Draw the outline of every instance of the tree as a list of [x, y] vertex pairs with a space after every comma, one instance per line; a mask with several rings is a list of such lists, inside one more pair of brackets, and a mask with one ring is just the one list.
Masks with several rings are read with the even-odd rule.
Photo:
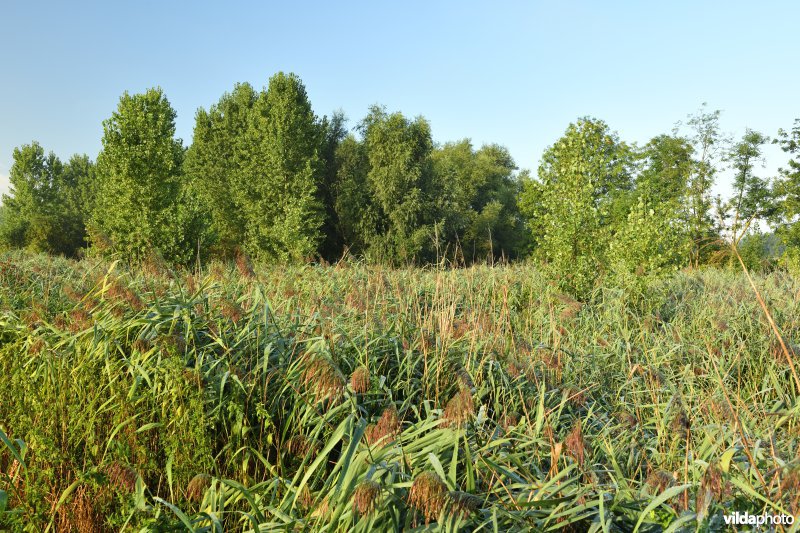
[[608, 265], [606, 254], [610, 237], [626, 218], [632, 184], [632, 152], [603, 121], [591, 118], [582, 118], [568, 127], [564, 135], [544, 153], [539, 170], [539, 184], [527, 183], [521, 196], [520, 204], [531, 228], [539, 234], [533, 235], [537, 242], [536, 253], [559, 278], [562, 287], [582, 297], [587, 296], [597, 277]]
[[322, 170], [319, 149], [322, 131], [309, 103], [305, 88], [297, 75], [278, 73], [270, 79], [267, 91], [261, 93], [255, 102], [247, 131], [244, 136], [249, 156], [242, 164], [243, 179], [235, 191], [245, 222], [245, 245], [250, 253], [260, 258], [273, 260], [304, 259], [315, 255], [323, 238], [321, 229], [324, 222], [324, 207], [319, 200], [319, 185]]
[[383, 230], [381, 214], [380, 210], [373, 200], [367, 180], [369, 169], [369, 161], [366, 146], [352, 135], [348, 135], [337, 147], [335, 157], [337, 171], [332, 189], [332, 202], [335, 213], [336, 233], [341, 236], [343, 245], [351, 253], [357, 255], [366, 255], [370, 245]]
[[620, 223], [610, 242], [609, 251], [609, 260], [624, 283], [643, 283], [645, 279], [672, 271], [685, 261], [691, 248], [688, 229], [691, 212], [686, 209], [687, 199], [690, 195], [687, 186], [695, 164], [692, 156], [694, 149], [687, 139], [674, 135], [659, 135], [650, 140], [637, 154], [639, 165], [634, 180], [634, 186], [624, 222]]
[[475, 151], [468, 139], [455, 143], [448, 143], [434, 151], [432, 155], [434, 176], [443, 192], [437, 199], [437, 218], [441, 223], [443, 237], [452, 249], [459, 248], [463, 257], [471, 261], [490, 257], [516, 257], [524, 237], [524, 230], [516, 203], [521, 185], [514, 174], [516, 166], [506, 148], [496, 145], [486, 145]]
[[691, 246], [685, 227], [673, 205], [666, 203], [658, 204], [648, 200], [646, 195], [637, 195], [635, 203], [631, 205], [625, 221], [619, 224], [617, 230], [609, 242], [606, 260], [617, 278], [617, 283], [628, 288], [643, 288], [649, 279], [673, 272], [684, 262]]
[[329, 119], [324, 116], [320, 126], [322, 132], [321, 139], [320, 156], [322, 169], [318, 189], [318, 200], [324, 209], [324, 220], [321, 230], [324, 235], [319, 247], [319, 254], [328, 261], [338, 260], [342, 255], [346, 241], [340, 230], [340, 223], [335, 205], [337, 176], [339, 168], [337, 161], [337, 150], [347, 136], [346, 118], [342, 111], [336, 111]]
[[224, 94], [207, 112], [202, 108], [197, 111], [192, 145], [186, 153], [185, 170], [190, 184], [203, 208], [211, 217], [209, 242], [218, 255], [231, 256], [245, 241], [246, 224], [244, 206], [248, 199], [243, 193], [248, 178], [245, 169], [254, 155], [255, 147], [247, 141], [247, 133], [251, 123], [254, 105], [259, 95], [248, 83], [234, 85], [233, 92]]
[[382, 108], [374, 106], [360, 125], [369, 168], [365, 179], [375, 211], [370, 216], [376, 215], [376, 232], [369, 237], [368, 252], [374, 258], [383, 259], [393, 262], [403, 262], [432, 259], [435, 253], [434, 198], [437, 194], [430, 157], [433, 146], [429, 123], [422, 116], [410, 121], [400, 113], [389, 114]]
[[47, 155], [37, 142], [14, 149], [13, 155], [14, 162], [11, 169], [9, 194], [4, 196], [5, 216], [0, 229], [0, 235], [6, 246], [22, 248], [74, 257], [86, 243], [85, 220], [90, 208], [94, 192], [94, 166], [87, 156], [73, 156], [66, 166], [51, 152]]
[[[694, 149], [688, 139], [673, 135], [658, 135], [649, 141], [641, 150], [638, 155], [640, 161], [641, 169], [635, 179], [635, 188], [639, 197], [643, 198], [647, 207], [651, 208], [668, 203], [675, 208], [680, 209], [687, 204], [687, 200], [690, 195], [687, 189], [695, 164], [693, 157]], [[683, 214], [688, 220], [690, 213], [686, 210]]]
[[99, 189], [90, 225], [93, 243], [98, 246], [105, 241], [110, 242], [109, 252], [121, 253], [127, 259], [137, 262], [155, 251], [171, 262], [186, 262], [191, 259], [194, 249], [194, 236], [188, 230], [192, 225], [194, 215], [191, 211], [192, 202], [186, 201], [189, 193], [183, 182], [181, 169], [184, 153], [181, 140], [174, 137], [176, 114], [161, 89], [149, 89], [145, 93], [132, 95], [126, 92], [121, 98], [117, 110], [103, 124], [102, 150], [98, 158]]
[[733, 220], [729, 228], [732, 243], [736, 245], [759, 218], [771, 215], [773, 210], [770, 191], [768, 182], [754, 174], [754, 167], [762, 158], [761, 147], [770, 140], [760, 133], [747, 128], [741, 140], [732, 145], [726, 154], [726, 159], [734, 172], [734, 191], [735, 195], [725, 206], [725, 213], [732, 213]]
[[776, 228], [776, 233], [787, 248], [787, 258], [800, 266], [800, 223], [797, 218], [800, 213], [800, 119], [796, 119], [791, 131], [780, 130], [777, 138], [774, 142], [778, 144], [784, 152], [791, 156], [788, 162], [788, 166], [780, 169], [780, 177], [775, 184], [774, 189], [776, 204], [776, 210], [772, 217]]
[[719, 232], [712, 219], [712, 206], [711, 191], [717, 171], [717, 161], [727, 141], [720, 133], [719, 120], [721, 113], [720, 109], [709, 113], [704, 102], [699, 111], [695, 114], [689, 116], [688, 124], [692, 131], [691, 141], [697, 155], [693, 172], [689, 180], [689, 202], [690, 208], [689, 229], [692, 241], [691, 262], [696, 265], [708, 259], [718, 246]]

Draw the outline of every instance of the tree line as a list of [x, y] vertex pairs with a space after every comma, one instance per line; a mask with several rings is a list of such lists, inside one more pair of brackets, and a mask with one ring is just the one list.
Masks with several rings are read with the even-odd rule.
[[[670, 133], [657, 136], [642, 146], [626, 143], [603, 121], [588, 116], [575, 121], [543, 155], [536, 175], [518, 168], [506, 148], [492, 143], [476, 148], [469, 140], [440, 144], [433, 142], [429, 123], [422, 117], [411, 118], [376, 105], [351, 129], [340, 112], [321, 118], [314, 113], [303, 83], [296, 75], [277, 73], [260, 92], [247, 83], [237, 84], [214, 105], [197, 111], [191, 146], [175, 138], [175, 111], [160, 88], [122, 96], [117, 108], [103, 124], [102, 148], [95, 162], [78, 154], [65, 163], [35, 142], [14, 149], [9, 188], [0, 213], [0, 240], [4, 246], [72, 256], [90, 252], [139, 261], [156, 254], [171, 263], [182, 264], [245, 253], [259, 261], [337, 260], [346, 254], [388, 264], [418, 264], [446, 260], [459, 264], [534, 256], [553, 270], [576, 292], [586, 291], [601, 272], [644, 274], [718, 261], [730, 244], [738, 244], [751, 264], [782, 254], [783, 260], [796, 262], [800, 248], [800, 119], [773, 139], [749, 129], [737, 140], [728, 139], [719, 128], [720, 112], [703, 108]], [[777, 142], [789, 157], [779, 176], [765, 177], [759, 172], [763, 146]], [[711, 194], [716, 178], [725, 168], [734, 173], [734, 195], [726, 200]]]

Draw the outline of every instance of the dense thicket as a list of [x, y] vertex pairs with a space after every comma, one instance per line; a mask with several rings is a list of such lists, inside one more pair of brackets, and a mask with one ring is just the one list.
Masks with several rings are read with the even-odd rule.
[[94, 203], [96, 182], [94, 164], [85, 156], [74, 155], [65, 165], [52, 151], [46, 155], [44, 150], [37, 142], [14, 149], [13, 155], [14, 162], [11, 170], [9, 195], [3, 195], [3, 216], [0, 222], [0, 239], [8, 246], [71, 256], [75, 256], [86, 243], [86, 221]]
[[[574, 294], [587, 294], [602, 274], [629, 278], [702, 263], [731, 261], [730, 244], [739, 244], [750, 267], [764, 267], [780, 256], [790, 265], [800, 257], [798, 143], [800, 127], [780, 132], [776, 140], [791, 160], [774, 180], [758, 174], [763, 147], [770, 139], [750, 129], [735, 143], [719, 130], [720, 112], [702, 108], [671, 134], [658, 135], [642, 146], [627, 143], [604, 122], [587, 116], [576, 121], [544, 153], [536, 176], [518, 168], [505, 147], [491, 144], [475, 148], [468, 139], [437, 145], [426, 120], [375, 106], [350, 130], [342, 113], [320, 118], [315, 114], [302, 81], [294, 74], [277, 73], [261, 91], [240, 83], [208, 109], [198, 109], [192, 144], [186, 150], [175, 134], [175, 113], [160, 88], [122, 97], [117, 110], [104, 123], [103, 147], [96, 168], [86, 156], [74, 156], [66, 165], [34, 143], [15, 149], [10, 192], [4, 199], [0, 227], [2, 245], [73, 256], [86, 249], [136, 262], [155, 254], [175, 264], [245, 253], [261, 261], [337, 260], [347, 254], [393, 265], [447, 261], [459, 264], [534, 256]], [[733, 175], [733, 196], [726, 199], [712, 196], [712, 187], [723, 170]]]

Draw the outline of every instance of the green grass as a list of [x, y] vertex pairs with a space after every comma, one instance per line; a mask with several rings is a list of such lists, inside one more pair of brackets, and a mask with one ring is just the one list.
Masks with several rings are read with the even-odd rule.
[[[493, 531], [536, 530], [650, 531], [724, 528], [723, 513], [800, 513], [800, 401], [786, 358], [745, 276], [739, 272], [713, 269], [681, 273], [636, 292], [599, 287], [589, 303], [578, 302], [561, 292], [533, 265], [454, 270], [388, 269], [358, 265], [247, 268], [213, 264], [200, 273], [172, 272], [156, 265], [129, 271], [116, 264], [13, 254], [0, 258], [0, 525], [12, 530], [79, 531], [133, 529], [368, 531], [395, 530]], [[753, 278], [793, 355], [800, 321], [800, 280], [780, 272]]]

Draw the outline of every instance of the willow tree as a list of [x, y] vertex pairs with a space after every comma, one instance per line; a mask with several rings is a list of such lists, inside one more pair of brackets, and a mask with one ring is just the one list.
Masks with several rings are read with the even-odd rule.
[[7, 247], [23, 248], [73, 257], [86, 245], [85, 222], [94, 199], [94, 165], [87, 156], [74, 155], [66, 165], [53, 153], [46, 154], [40, 144], [34, 142], [14, 149], [9, 193], [3, 196], [4, 215], [0, 228], [0, 238]]
[[429, 123], [422, 117], [411, 120], [399, 113], [388, 114], [383, 108], [375, 106], [363, 121], [361, 127], [368, 165], [366, 182], [373, 204], [378, 211], [375, 232], [370, 238], [370, 252], [372, 256], [399, 263], [432, 258], [435, 252], [434, 199], [437, 193], [430, 157], [433, 145]]
[[468, 261], [483, 260], [488, 258], [513, 257], [519, 252], [524, 236], [516, 202], [519, 191], [519, 182], [515, 175], [516, 165], [506, 149], [498, 145], [486, 145], [475, 151], [469, 139], [453, 143], [448, 143], [435, 150], [432, 155], [434, 176], [442, 193], [436, 199], [437, 221], [443, 221], [442, 232], [448, 244]]

